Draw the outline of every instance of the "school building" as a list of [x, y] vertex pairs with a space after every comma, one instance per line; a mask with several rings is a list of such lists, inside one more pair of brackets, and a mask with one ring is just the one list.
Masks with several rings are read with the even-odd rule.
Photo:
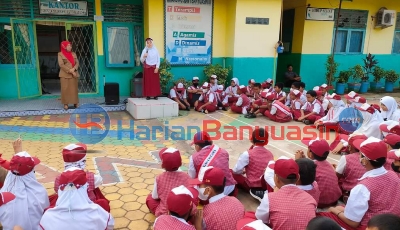
[[[309, 88], [325, 82], [325, 60], [333, 49], [336, 13], [340, 0], [97, 0], [77, 1], [23, 0], [1, 0], [0, 5], [0, 99], [37, 97], [43, 95], [43, 89], [50, 91], [53, 95], [59, 93], [57, 54], [60, 50], [60, 42], [67, 39], [71, 42], [80, 62], [79, 92], [83, 95], [104, 95], [104, 82], [118, 82], [121, 96], [130, 96], [132, 75], [142, 70], [139, 58], [145, 45], [145, 37], [152, 37], [161, 57], [171, 62], [174, 79], [182, 78], [191, 79], [194, 75], [204, 79], [204, 65], [215, 64], [233, 68], [229, 76], [239, 78], [242, 84], [247, 84], [247, 80], [252, 78], [259, 82], [271, 77], [282, 82], [287, 63], [292, 64]], [[399, 20], [400, 2], [389, 0], [343, 0], [337, 39], [335, 60], [340, 64], [339, 71], [362, 63], [362, 59], [368, 53], [375, 54], [382, 68], [400, 71], [400, 24]], [[394, 19], [390, 18], [388, 28], [376, 28], [376, 20], [386, 20], [374, 17], [382, 7], [396, 12]], [[284, 52], [277, 54], [276, 45], [279, 40], [283, 40]]]

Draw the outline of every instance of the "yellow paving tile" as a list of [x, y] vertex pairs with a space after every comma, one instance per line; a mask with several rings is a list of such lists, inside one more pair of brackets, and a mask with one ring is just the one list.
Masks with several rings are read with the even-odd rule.
[[[115, 223], [115, 224], [114, 228], [117, 229], [124, 228], [128, 227], [128, 226], [130, 222], [130, 220], [125, 217], [121, 217], [115, 218], [114, 216], [115, 220], [114, 219]], [[147, 221], [151, 221], [151, 219], [149, 220], [146, 219]], [[154, 220], [153, 221], [154, 223]]]
[[143, 220], [134, 220], [136, 221], [131, 221], [128, 227], [128, 229], [148, 229], [150, 225], [149, 223]]
[[140, 220], [144, 218], [145, 214], [145, 213], [139, 210], [133, 210], [135, 211], [130, 211], [126, 213], [125, 217], [131, 220]]
[[121, 208], [116, 208], [118, 209], [111, 209], [111, 213], [114, 218], [125, 217], [127, 212], [127, 211]]
[[146, 196], [152, 191], [150, 191], [146, 189], [138, 189], [140, 190], [136, 190], [134, 194], [138, 196]]
[[[136, 201], [134, 202], [128, 202], [124, 203], [124, 206], [123, 204], [122, 209], [127, 210], [125, 211], [129, 211], [138, 210], [142, 205], [142, 203], [136, 202]], [[129, 216], [128, 218], [130, 219]]]

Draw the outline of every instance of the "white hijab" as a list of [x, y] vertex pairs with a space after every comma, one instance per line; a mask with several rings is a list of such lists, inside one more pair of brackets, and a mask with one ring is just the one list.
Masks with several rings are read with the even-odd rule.
[[390, 120], [399, 121], [400, 115], [400, 111], [397, 109], [398, 105], [396, 101], [393, 97], [388, 96], [384, 96], [386, 97], [381, 98], [380, 103], [384, 105], [385, 105], [388, 110], [389, 111], [383, 111], [382, 109], [381, 115], [382, 113], [382, 117], [388, 120]]
[[368, 112], [359, 110], [361, 113], [363, 117], [363, 121], [361, 127], [354, 132], [355, 133], [361, 133], [367, 136], [368, 137], [375, 137], [381, 139], [382, 139], [382, 134], [379, 127], [381, 123], [382, 125], [383, 120], [380, 114], [377, 110], [372, 114]]
[[238, 85], [239, 87], [239, 82], [238, 78], [232, 78], [231, 82], [232, 81], [234, 81], [237, 87]]
[[23, 230], [37, 230], [39, 226], [39, 223], [45, 209], [50, 205], [46, 189], [38, 182], [33, 171], [23, 176], [19, 176], [15, 175], [11, 172], [8, 173], [3, 186], [0, 192], [12, 192], [16, 197], [14, 200], [0, 207], [0, 222], [5, 230], [13, 229], [17, 225], [21, 226]]
[[341, 100], [329, 99], [329, 102], [332, 103], [333, 106], [330, 108], [326, 116], [328, 122], [338, 122], [340, 114], [346, 107], [345, 103]]
[[[78, 189], [74, 186], [70, 187], [66, 186], [64, 190], [58, 189], [58, 198], [55, 207], [47, 210], [43, 215], [40, 221], [40, 226], [45, 230], [50, 230], [54, 229], [61, 230], [79, 229], [90, 230], [111, 230], [114, 226], [114, 221], [113, 217], [100, 206], [92, 202], [89, 198], [87, 193], [88, 185], [87, 183]], [[69, 170], [75, 170], [78, 168], [72, 168]]]

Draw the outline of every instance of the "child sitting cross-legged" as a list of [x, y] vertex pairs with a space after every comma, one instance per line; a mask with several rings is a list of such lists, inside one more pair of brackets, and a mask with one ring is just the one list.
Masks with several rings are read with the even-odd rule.
[[251, 102], [250, 98], [246, 95], [246, 86], [242, 85], [238, 88], [237, 93], [239, 96], [239, 97], [236, 103], [231, 106], [231, 111], [237, 113], [246, 115], [247, 114], [247, 110], [250, 108]]
[[301, 117], [298, 118], [298, 121], [302, 121], [307, 125], [312, 124], [317, 120], [325, 116], [324, 110], [322, 106], [320, 101], [317, 98], [317, 94], [315, 91], [311, 90], [307, 92], [307, 103], [305, 103], [301, 109]]

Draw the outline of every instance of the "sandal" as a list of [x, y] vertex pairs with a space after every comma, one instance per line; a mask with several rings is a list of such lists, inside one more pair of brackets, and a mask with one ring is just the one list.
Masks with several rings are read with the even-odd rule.
[[68, 110], [69, 108], [69, 106], [68, 105], [64, 105], [64, 110]]
[[74, 104], [74, 108], [77, 108], [78, 106], [78, 104]]

